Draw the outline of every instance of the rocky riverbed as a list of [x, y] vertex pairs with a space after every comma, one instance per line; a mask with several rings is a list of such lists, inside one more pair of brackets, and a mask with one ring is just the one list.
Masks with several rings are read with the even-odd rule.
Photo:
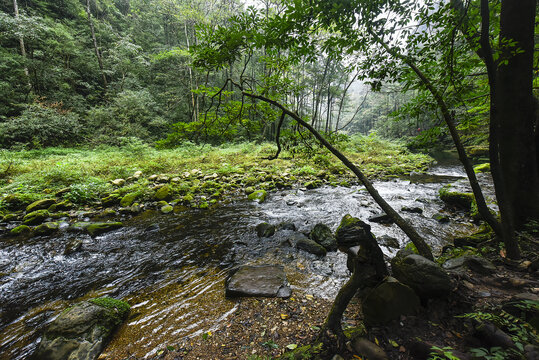
[[[394, 225], [374, 221], [381, 212], [363, 188], [357, 185], [335, 186], [320, 178], [315, 186], [306, 183], [294, 184], [269, 192], [265, 201], [247, 196], [256, 192], [255, 187], [211, 205], [203, 195], [192, 201], [198, 206], [186, 206], [165, 196], [162, 200], [127, 204], [125, 198], [131, 193], [119, 191], [108, 208], [80, 211], [66, 210], [67, 215], [58, 219], [58, 227], [49, 232], [35, 234], [34, 224], [28, 225], [32, 231], [15, 237], [4, 237], [0, 246], [1, 332], [9, 335], [0, 342], [1, 359], [22, 359], [34, 351], [44, 328], [62, 309], [80, 300], [106, 295], [127, 301], [132, 307], [131, 315], [105, 352], [109, 358], [124, 358], [130, 354], [142, 357], [155, 355], [169, 344], [176, 344], [182, 339], [197, 338], [222, 326], [238, 309], [238, 304], [224, 298], [224, 282], [229, 269], [242, 264], [277, 264], [283, 266], [293, 291], [325, 301], [331, 300], [348, 276], [345, 255], [334, 251], [317, 256], [291, 246], [293, 239], [309, 233], [320, 222], [333, 231], [344, 214], [348, 213], [365, 220], [371, 218], [372, 233], [385, 240], [384, 253], [389, 258], [408, 243], [405, 235]], [[475, 229], [466, 212], [450, 211], [439, 198], [439, 188], [464, 176], [460, 168], [434, 168], [429, 175], [413, 174], [408, 178], [377, 182], [376, 186], [384, 197], [416, 226], [438, 252], [458, 234], [467, 234]], [[275, 235], [259, 237], [255, 226], [265, 222], [275, 227]], [[28, 214], [42, 209], [31, 211], [9, 220], [6, 225], [9, 231]], [[174, 181], [170, 178], [165, 182], [157, 176], [154, 180], [159, 185], [153, 196]], [[117, 228], [104, 230], [95, 224], [104, 222]], [[448, 221], [441, 224], [439, 215]], [[90, 224], [98, 230], [92, 233]]]

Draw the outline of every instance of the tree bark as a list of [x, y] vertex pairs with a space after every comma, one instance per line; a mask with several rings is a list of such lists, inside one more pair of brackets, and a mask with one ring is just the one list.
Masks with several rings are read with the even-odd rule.
[[[25, 61], [26, 59], [26, 52], [23, 35], [21, 34], [19, 37], [19, 42], [21, 54], [21, 55]], [[29, 70], [28, 69], [26, 65], [25, 65], [23, 70], [26, 77], [28, 89], [31, 90], [32, 86], [30, 82]], [[19, 17], [19, 10], [17, 0], [13, 0], [14, 11], [15, 17], [18, 21]]]
[[[500, 16], [500, 46], [502, 50], [501, 61], [497, 68], [496, 75], [496, 96], [490, 101], [495, 101], [496, 109], [493, 119], [498, 127], [500, 135], [499, 140], [499, 159], [500, 169], [504, 179], [504, 195], [511, 211], [509, 215], [516, 229], [520, 229], [528, 220], [539, 220], [539, 173], [538, 166], [535, 119], [536, 121], [533, 87], [534, 28], [535, 24], [536, 0], [521, 0], [517, 2], [502, 1]], [[516, 42], [516, 48], [505, 44], [508, 40]]]
[[90, 4], [90, 0], [86, 0], [86, 8], [88, 21], [91, 33], [91, 35], [96, 55], [102, 78], [104, 88], [105, 92], [108, 86], [101, 55], [97, 42], [95, 32], [95, 30], [92, 18]]

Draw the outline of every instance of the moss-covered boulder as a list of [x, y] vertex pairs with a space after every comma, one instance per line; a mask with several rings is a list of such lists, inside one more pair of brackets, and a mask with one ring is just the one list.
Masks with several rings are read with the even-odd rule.
[[166, 185], [159, 188], [154, 195], [154, 199], [158, 201], [168, 200], [172, 198], [172, 190], [170, 186]]
[[57, 203], [51, 205], [48, 209], [49, 212], [63, 211], [70, 210], [72, 207], [73, 209], [73, 204], [69, 201], [68, 200], [64, 200], [64, 201]]
[[101, 199], [102, 204], [105, 206], [111, 206], [115, 205], [119, 203], [121, 199], [121, 195], [118, 193], [112, 193], [107, 196]]
[[257, 190], [250, 194], [248, 197], [249, 200], [254, 201], [258, 203], [262, 203], [266, 200], [267, 194], [268, 193], [264, 190]]
[[92, 236], [97, 236], [110, 231], [123, 227], [123, 223], [119, 222], [98, 222], [94, 223], [88, 223], [85, 228], [86, 231]]
[[7, 213], [9, 214], [4, 215], [2, 219], [3, 223], [4, 222], [16, 221], [19, 217], [17, 214], [11, 213]]
[[309, 235], [311, 239], [322, 246], [328, 251], [337, 251], [337, 242], [335, 237], [333, 233], [330, 228], [326, 225], [322, 223], [317, 223], [311, 231]]
[[34, 233], [37, 235], [43, 236], [45, 235], [49, 235], [53, 233], [59, 229], [59, 224], [56, 222], [47, 222], [38, 226], [34, 229]]
[[420, 304], [420, 300], [412, 288], [400, 282], [394, 278], [388, 277], [378, 286], [369, 292], [362, 304], [363, 313], [366, 323], [370, 325], [376, 325], [385, 324], [391, 321], [400, 319], [400, 315], [410, 315], [414, 314], [419, 310]]
[[411, 287], [420, 297], [424, 299], [447, 296], [451, 288], [451, 281], [449, 275], [437, 264], [417, 254], [411, 254], [408, 250], [400, 251], [391, 261], [391, 265], [394, 277], [402, 283]]
[[47, 209], [52, 205], [56, 203], [56, 199], [43, 199], [36, 201], [26, 207], [26, 213], [30, 213], [37, 210]]
[[41, 223], [50, 216], [50, 214], [47, 209], [43, 209], [41, 210], [37, 210], [32, 212], [25, 215], [23, 219], [23, 224], [28, 225], [36, 225]]
[[356, 246], [360, 244], [364, 239], [368, 239], [370, 235], [370, 226], [357, 218], [351, 216], [348, 214], [343, 217], [339, 226], [337, 229], [335, 234], [338, 246], [348, 248]]
[[52, 322], [45, 331], [40, 344], [33, 358], [44, 360], [51, 360], [78, 359], [95, 360], [103, 350], [115, 330], [126, 318], [130, 309], [128, 303], [105, 297], [82, 302], [65, 311]]
[[14, 236], [23, 235], [27, 235], [31, 233], [32, 231], [30, 227], [26, 225], [21, 225], [11, 229], [10, 234]]
[[451, 187], [445, 186], [440, 189], [439, 192], [440, 199], [450, 206], [452, 206], [469, 211], [470, 211], [472, 204], [474, 200], [474, 197], [472, 193], [459, 192], [451, 190]]
[[120, 201], [120, 206], [125, 207], [130, 207], [136, 201], [140, 194], [138, 193], [140, 192], [133, 192], [125, 195]]
[[483, 173], [490, 172], [491, 169], [490, 164], [491, 163], [482, 163], [484, 164], [480, 164], [473, 167], [475, 173]]

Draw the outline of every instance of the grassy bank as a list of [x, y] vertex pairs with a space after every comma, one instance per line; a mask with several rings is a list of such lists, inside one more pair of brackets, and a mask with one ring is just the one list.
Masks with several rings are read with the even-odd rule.
[[[198, 192], [192, 187], [204, 187], [204, 179], [209, 175], [214, 182], [231, 184], [230, 177], [234, 177], [237, 187], [261, 187], [267, 189], [285, 187], [314, 181], [313, 188], [325, 183], [333, 185], [346, 185], [355, 179], [332, 155], [319, 148], [309, 152], [292, 154], [284, 151], [278, 160], [267, 160], [268, 156], [274, 154], [276, 147], [272, 144], [243, 143], [217, 147], [188, 144], [180, 148], [158, 150], [142, 143], [134, 142], [121, 147], [81, 148], [49, 148], [38, 150], [11, 151], [3, 150], [0, 154], [0, 209], [6, 211], [11, 207], [9, 199], [16, 195], [20, 208], [39, 199], [53, 196], [60, 191], [63, 198], [78, 206], [98, 204], [102, 198], [115, 191], [121, 195], [134, 191], [143, 191], [142, 197], [148, 197], [150, 192], [141, 190], [148, 187], [155, 190], [148, 178], [154, 174], [167, 174], [169, 178], [178, 180], [176, 187], [182, 189], [178, 195]], [[380, 178], [424, 170], [431, 159], [424, 155], [410, 153], [402, 145], [385, 141], [374, 137], [355, 137], [338, 146], [370, 176]], [[119, 188], [110, 182], [116, 179], [129, 179], [137, 171], [142, 173], [144, 177]], [[187, 172], [197, 175], [188, 177]]]

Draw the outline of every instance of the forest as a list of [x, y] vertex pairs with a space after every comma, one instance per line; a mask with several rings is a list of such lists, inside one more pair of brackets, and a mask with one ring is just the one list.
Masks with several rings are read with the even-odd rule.
[[7, 359], [391, 359], [539, 359], [539, 34], [537, 1], [451, 0], [0, 0], [0, 334], [0, 360]]

